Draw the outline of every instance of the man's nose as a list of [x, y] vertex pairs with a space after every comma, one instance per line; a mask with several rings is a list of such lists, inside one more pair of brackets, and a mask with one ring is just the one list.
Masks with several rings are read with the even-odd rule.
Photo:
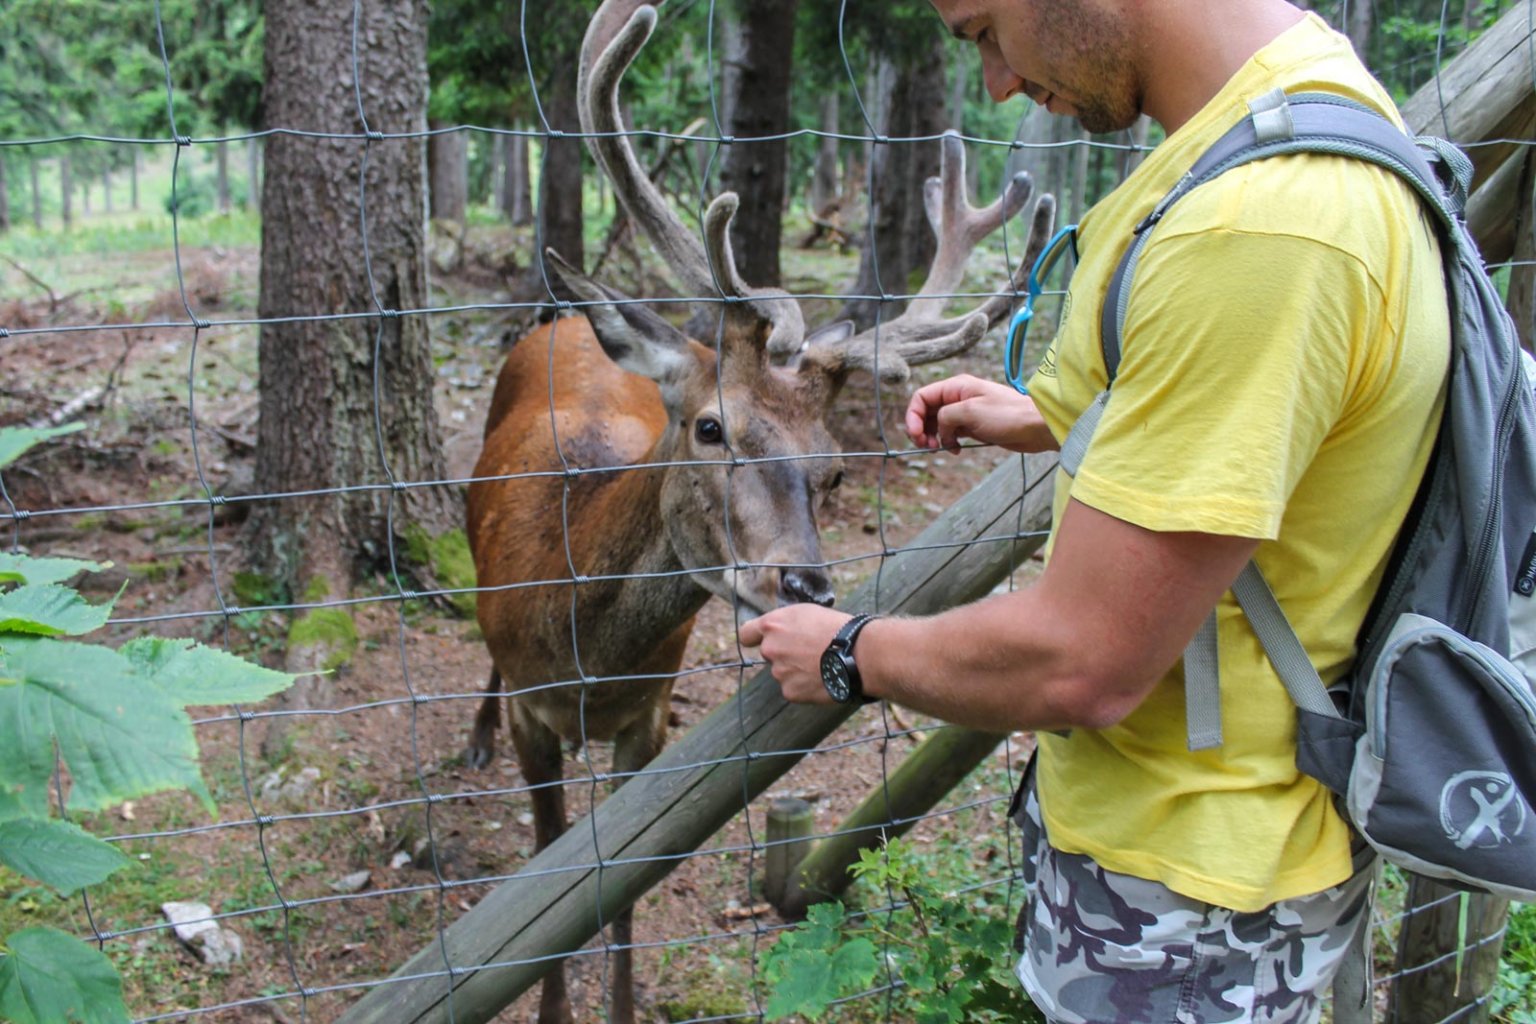
[[1000, 53], [983, 53], [982, 57], [984, 85], [994, 102], [1001, 103], [1022, 91], [1023, 80], [1009, 68]]

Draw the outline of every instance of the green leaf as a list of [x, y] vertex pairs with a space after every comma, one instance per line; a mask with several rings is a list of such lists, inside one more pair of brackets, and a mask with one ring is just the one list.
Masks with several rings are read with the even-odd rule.
[[110, 565], [68, 558], [34, 558], [0, 551], [0, 583], [44, 584], [61, 583], [81, 572], [98, 572]]
[[176, 701], [136, 675], [129, 660], [105, 647], [41, 638], [11, 638], [0, 652], [0, 751], [0, 809], [11, 808], [32, 817], [46, 817], [48, 784], [53, 768], [55, 742], [73, 782], [67, 806], [72, 810], [93, 811], [152, 792], [185, 787], [199, 796], [211, 813], [215, 808], [199, 772], [197, 747], [190, 720]]
[[44, 883], [68, 896], [84, 886], [96, 884], [133, 862], [115, 847], [91, 835], [72, 823], [49, 819], [20, 819], [0, 823], [0, 862], [21, 874]]
[[20, 428], [12, 427], [0, 429], [0, 469], [14, 461], [30, 448], [44, 441], [84, 429], [85, 424], [77, 422], [58, 427], [46, 428]]
[[29, 928], [10, 935], [5, 942], [6, 952], [0, 959], [0, 1019], [20, 1024], [126, 1024], [130, 1019], [122, 997], [121, 981], [107, 956], [71, 935], [49, 928]]
[[262, 667], [222, 651], [198, 645], [191, 640], [145, 637], [131, 641], [120, 648], [118, 653], [129, 661], [135, 673], [182, 706], [258, 701], [288, 688], [297, 677]]
[[822, 1015], [832, 1001], [866, 988], [878, 970], [878, 954], [875, 946], [868, 939], [856, 938], [843, 944], [830, 956], [822, 949], [795, 948], [781, 963], [781, 974], [764, 1009], [767, 1019], [778, 1019], [798, 1013], [814, 1021]]
[[73, 589], [50, 584], [23, 586], [0, 595], [0, 633], [8, 632], [47, 636], [84, 634], [101, 627], [109, 619], [114, 601], [109, 601], [101, 605], [90, 605]]

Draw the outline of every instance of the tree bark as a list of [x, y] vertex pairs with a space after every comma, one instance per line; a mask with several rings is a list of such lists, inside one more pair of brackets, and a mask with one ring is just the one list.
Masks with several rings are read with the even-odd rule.
[[509, 222], [517, 227], [532, 223], [531, 189], [529, 171], [529, 142], [526, 134], [503, 135], [504, 156], [503, 169], [504, 177], [502, 209]]
[[[874, 242], [864, 246], [855, 294], [872, 296], [910, 294], [918, 289], [908, 281], [915, 271], [929, 267], [936, 245], [926, 218], [923, 199], [924, 181], [939, 171], [940, 148], [936, 139], [922, 142], [901, 141], [878, 143], [872, 147], [873, 181], [870, 218]], [[944, 36], [935, 33], [927, 58], [904, 63], [895, 73], [879, 134], [891, 139], [936, 136], [943, 131], [944, 106], [932, 99], [945, 94]], [[845, 306], [840, 316], [852, 318], [861, 330], [873, 324], [877, 317], [887, 320], [900, 314], [906, 302], [883, 302], [876, 298], [855, 298]]]
[[1363, 61], [1366, 57], [1367, 49], [1373, 24], [1374, 9], [1374, 0], [1350, 0], [1347, 16], [1346, 33], [1356, 53]]
[[11, 226], [11, 218], [8, 188], [8, 180], [6, 174], [6, 160], [3, 154], [0, 154], [0, 234], [9, 231]]
[[139, 185], [139, 156], [136, 148], [130, 154], [130, 210], [137, 212], [140, 208]]
[[114, 210], [112, 195], [112, 178], [111, 167], [108, 165], [103, 167], [102, 174], [103, 198], [103, 209], [106, 214], [111, 214]]
[[[387, 312], [366, 318], [262, 323], [259, 347], [260, 411], [256, 469], [258, 490], [275, 493], [326, 491], [260, 504], [249, 519], [248, 549], [255, 565], [298, 596], [320, 577], [335, 594], [364, 572], [387, 564], [393, 540], [409, 517], [434, 534], [458, 522], [457, 495], [441, 487], [391, 491], [390, 482], [441, 479], [445, 474], [439, 424], [432, 402], [433, 371], [426, 318], [391, 312], [426, 307], [421, 139], [359, 140], [276, 134], [268, 142], [263, 206], [259, 316], [265, 320]], [[275, 0], [266, 4], [265, 116], [268, 127], [331, 133], [362, 132], [351, 70], [352, 8]], [[368, 130], [386, 133], [419, 132], [425, 125], [427, 0], [363, 0], [359, 35], [371, 41], [359, 60], [359, 87]]]
[[839, 131], [839, 101], [837, 91], [829, 91], [822, 97], [820, 130], [825, 133], [820, 137], [813, 172], [810, 201], [813, 213], [819, 214], [839, 195], [839, 139], [833, 136]]
[[[461, 130], [430, 135], [427, 141], [430, 208], [431, 218], [462, 224], [465, 218], [468, 188], [467, 165], [467, 134]], [[435, 130], [445, 126], [434, 121], [429, 126]]]
[[793, 52], [797, 0], [752, 0], [741, 5], [739, 64], [735, 69], [731, 114], [726, 133], [738, 141], [726, 147], [720, 179], [723, 188], [737, 192], [741, 202], [730, 229], [736, 265], [745, 280], [755, 286], [777, 286], [782, 278], [779, 257], [785, 192], [787, 143], [781, 136], [788, 130], [791, 62], [787, 57]]
[[576, 63], [579, 53], [579, 41], [572, 41], [567, 52], [555, 57], [550, 66], [556, 69], [552, 81], [542, 95], [549, 128], [567, 133], [561, 138], [544, 137], [539, 187], [538, 214], [542, 246], [553, 248], [579, 269], [584, 267], [582, 141], [574, 136], [581, 131], [576, 102]]
[[42, 203], [40, 187], [38, 161], [34, 159], [29, 159], [28, 164], [30, 178], [31, 192], [32, 220], [35, 229], [42, 231]]
[[68, 156], [61, 156], [59, 160], [60, 182], [61, 214], [62, 225], [66, 230], [71, 227], [73, 219], [73, 190], [71, 176], [71, 164]]
[[259, 140], [253, 137], [246, 140], [246, 173], [247, 177], [246, 198], [246, 207], [259, 213], [261, 208], [260, 197], [260, 145]]
[[216, 198], [218, 213], [228, 213], [231, 207], [228, 142], [222, 138], [215, 146], [216, 168]]

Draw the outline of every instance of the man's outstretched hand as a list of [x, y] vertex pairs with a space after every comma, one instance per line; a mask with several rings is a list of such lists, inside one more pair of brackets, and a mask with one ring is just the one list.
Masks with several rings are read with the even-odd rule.
[[906, 411], [905, 427], [914, 444], [921, 448], [947, 450], [956, 454], [966, 438], [1023, 453], [1053, 450], [1058, 446], [1032, 400], [1004, 384], [962, 374], [923, 386], [915, 392]]

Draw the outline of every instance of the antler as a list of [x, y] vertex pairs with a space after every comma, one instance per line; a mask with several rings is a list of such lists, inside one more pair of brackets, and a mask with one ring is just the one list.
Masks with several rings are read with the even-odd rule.
[[1000, 198], [985, 208], [972, 207], [966, 195], [964, 144], [957, 133], [946, 132], [942, 141], [941, 177], [927, 179], [924, 190], [925, 208], [938, 243], [927, 279], [903, 314], [834, 344], [846, 369], [865, 368], [890, 384], [904, 382], [911, 366], [937, 361], [968, 349], [1009, 312], [1013, 296], [1025, 288], [1028, 272], [1051, 236], [1055, 214], [1055, 197], [1044, 195], [1037, 201], [1022, 259], [1010, 280], [1011, 292], [991, 296], [966, 315], [945, 319], [942, 315], [946, 299], [961, 282], [967, 261], [977, 244], [1023, 208], [1033, 192], [1033, 183], [1026, 171], [1015, 174]]
[[729, 243], [729, 222], [738, 205], [734, 192], [718, 195], [706, 213], [704, 243], [681, 221], [640, 165], [623, 128], [617, 92], [622, 77], [653, 31], [657, 16], [655, 7], [630, 0], [606, 0], [590, 21], [583, 41], [578, 70], [578, 104], [582, 127], [593, 155], [609, 179], [626, 210], [652, 240], [664, 260], [697, 295], [715, 294], [743, 300], [749, 311], [772, 324], [765, 346], [770, 355], [784, 355], [800, 350], [805, 334], [804, 320], [797, 302], [782, 290], [750, 287], [737, 274]]

